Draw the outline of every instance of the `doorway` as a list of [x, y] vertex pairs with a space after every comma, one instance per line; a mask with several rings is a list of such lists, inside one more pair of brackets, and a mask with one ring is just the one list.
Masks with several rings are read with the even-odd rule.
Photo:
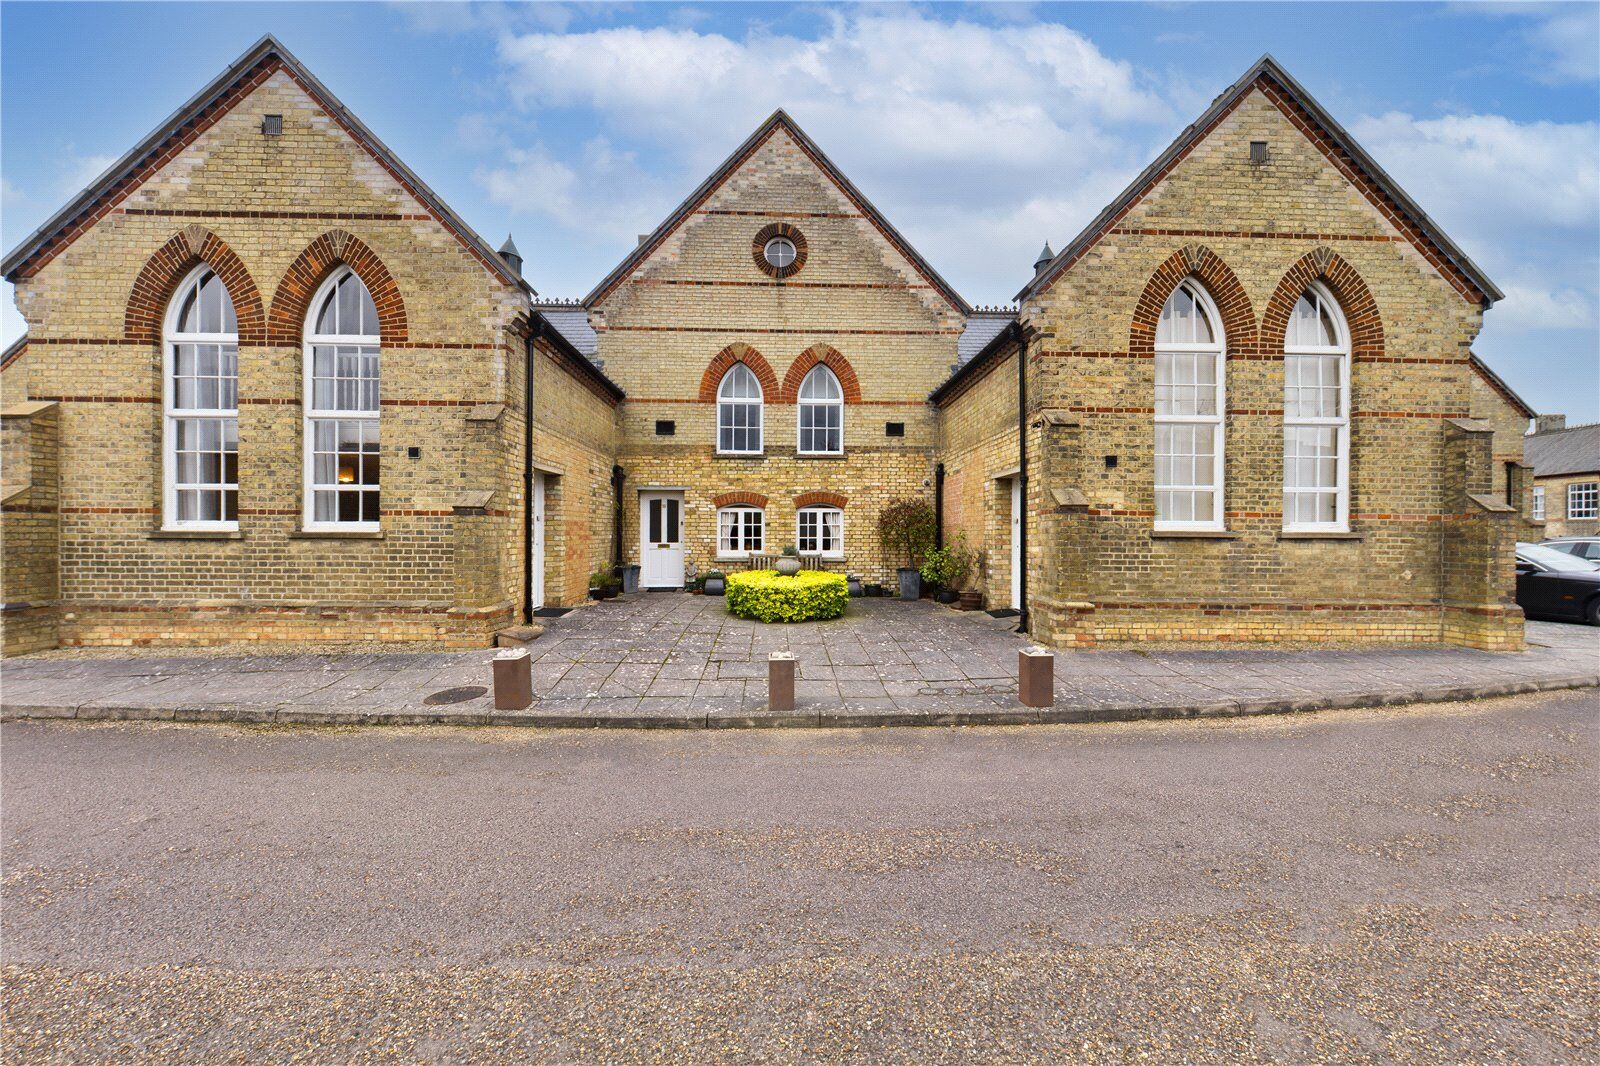
[[641, 586], [645, 588], [681, 588], [684, 583], [684, 549], [682, 525], [683, 497], [680, 492], [640, 492], [640, 535]]

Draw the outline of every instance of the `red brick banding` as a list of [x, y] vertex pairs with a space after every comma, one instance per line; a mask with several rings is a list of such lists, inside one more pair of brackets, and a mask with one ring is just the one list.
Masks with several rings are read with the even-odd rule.
[[195, 225], [186, 228], [173, 236], [148, 259], [133, 283], [124, 314], [124, 340], [136, 344], [160, 344], [168, 305], [181, 281], [199, 264], [206, 263], [224, 284], [234, 305], [241, 347], [264, 344], [266, 337], [266, 321], [260, 293], [252, 277], [239, 258], [223, 240], [202, 227]]
[[849, 361], [838, 351], [827, 344], [819, 343], [804, 351], [793, 361], [786, 374], [778, 399], [782, 403], [797, 403], [799, 389], [807, 373], [819, 364], [827, 365], [839, 381], [845, 403], [862, 403], [859, 379]]
[[[805, 264], [808, 253], [808, 243], [799, 229], [788, 223], [780, 221], [769, 224], [758, 230], [752, 240], [752, 254], [758, 269], [775, 279], [783, 280], [799, 272]], [[779, 268], [768, 262], [765, 256], [765, 245], [775, 237], [784, 237], [792, 243], [796, 253], [794, 261], [787, 267]]]
[[843, 509], [848, 501], [846, 496], [840, 493], [825, 491], [810, 491], [799, 495], [794, 498], [794, 504], [797, 509], [812, 506], [828, 506]]
[[712, 498], [713, 505], [717, 508], [733, 506], [746, 506], [765, 509], [768, 502], [768, 497], [759, 493], [748, 491], [732, 491], [719, 494]]
[[1312, 250], [1295, 263], [1280, 281], [1264, 312], [1260, 336], [1262, 352], [1282, 356], [1287, 323], [1300, 296], [1316, 281], [1322, 282], [1338, 302], [1348, 325], [1353, 361], [1378, 360], [1384, 357], [1384, 341], [1382, 321], [1373, 295], [1359, 273], [1331, 249], [1324, 246]]
[[712, 359], [703, 375], [699, 391], [700, 402], [714, 403], [717, 399], [717, 392], [723, 377], [736, 363], [742, 362], [754, 372], [762, 388], [764, 402], [776, 402], [781, 393], [776, 376], [770, 365], [759, 351], [741, 342], [736, 342], [727, 346]]
[[320, 285], [339, 267], [348, 266], [368, 288], [379, 317], [381, 344], [401, 344], [408, 340], [406, 309], [398, 287], [388, 269], [374, 252], [358, 238], [342, 230], [334, 229], [314, 240], [289, 267], [275, 292], [268, 315], [268, 343], [274, 346], [292, 346], [301, 344], [310, 302]]
[[1174, 253], [1158, 267], [1147, 282], [1135, 308], [1129, 336], [1128, 355], [1135, 358], [1153, 358], [1157, 324], [1164, 304], [1181, 282], [1193, 276], [1205, 289], [1221, 314], [1228, 358], [1257, 351], [1256, 317], [1248, 297], [1234, 273], [1220, 257], [1204, 245], [1189, 245]]

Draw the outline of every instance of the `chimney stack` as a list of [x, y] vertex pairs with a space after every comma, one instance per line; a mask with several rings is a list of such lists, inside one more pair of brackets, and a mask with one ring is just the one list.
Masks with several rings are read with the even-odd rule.
[[1554, 432], [1566, 429], [1566, 419], [1564, 414], [1546, 414], [1544, 415], [1536, 415], [1534, 421], [1534, 434], [1540, 434]]

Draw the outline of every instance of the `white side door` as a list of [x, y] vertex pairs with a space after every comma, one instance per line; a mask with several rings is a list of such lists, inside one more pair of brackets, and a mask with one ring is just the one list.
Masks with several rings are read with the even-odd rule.
[[1020, 477], [1012, 477], [1011, 482], [1011, 517], [1010, 521], [1011, 547], [1011, 610], [1022, 610], [1022, 570], [1023, 566], [1021, 532], [1023, 513], [1023, 503], [1022, 484]]
[[529, 561], [532, 598], [532, 606], [536, 609], [543, 607], [545, 602], [545, 474], [534, 472], [531, 506], [532, 510], [532, 542]]
[[640, 530], [641, 588], [682, 588], [684, 581], [684, 548], [682, 530], [682, 497], [681, 493], [641, 492], [640, 497]]

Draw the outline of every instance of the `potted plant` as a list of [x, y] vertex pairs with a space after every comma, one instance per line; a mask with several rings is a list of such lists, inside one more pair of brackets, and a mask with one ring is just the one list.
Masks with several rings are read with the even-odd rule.
[[880, 544], [888, 558], [897, 562], [900, 599], [916, 600], [922, 594], [918, 568], [934, 541], [936, 518], [932, 507], [927, 501], [912, 498], [890, 504], [880, 512], [878, 527]]
[[595, 600], [607, 600], [615, 597], [618, 593], [622, 580], [613, 572], [606, 569], [592, 573], [589, 580], [589, 595]]
[[726, 585], [724, 572], [714, 568], [706, 571], [703, 577], [702, 587], [705, 595], [714, 596], [720, 596], [725, 593]]
[[781, 555], [775, 562], [775, 568], [778, 574], [785, 576], [793, 576], [801, 570], [801, 563], [797, 549], [792, 543], [783, 547]]
[[948, 605], [958, 601], [958, 587], [964, 583], [971, 568], [971, 553], [966, 547], [964, 534], [958, 532], [951, 544], [929, 550], [919, 571], [921, 578], [936, 589], [935, 597], [938, 602]]

